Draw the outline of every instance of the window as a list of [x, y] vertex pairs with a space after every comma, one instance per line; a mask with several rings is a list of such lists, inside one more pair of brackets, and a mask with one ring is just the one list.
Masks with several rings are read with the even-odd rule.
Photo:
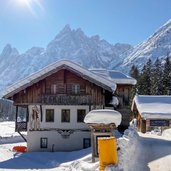
[[86, 110], [82, 109], [78, 109], [80, 110], [77, 110], [77, 122], [83, 122], [86, 114]]
[[46, 122], [54, 122], [54, 109], [46, 109]]
[[83, 147], [84, 149], [90, 147], [91, 147], [91, 142], [90, 138], [84, 138], [83, 141]]
[[68, 109], [63, 109], [62, 111], [61, 122], [70, 122], [70, 110]]
[[76, 85], [72, 85], [72, 93], [75, 94], [80, 94], [80, 85], [78, 84], [74, 84]]
[[40, 141], [40, 147], [43, 148], [47, 148], [48, 146], [48, 139], [46, 138], [41, 138]]
[[51, 87], [51, 94], [56, 94], [57, 92], [57, 85], [56, 84], [52, 84]]

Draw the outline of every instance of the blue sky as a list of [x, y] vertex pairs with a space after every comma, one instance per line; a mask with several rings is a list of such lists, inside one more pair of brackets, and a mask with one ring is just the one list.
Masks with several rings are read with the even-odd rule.
[[17, 48], [20, 52], [24, 52], [34, 46], [46, 47], [46, 46], [59, 32], [66, 24], [70, 25], [72, 29], [81, 28], [89, 36], [98, 34], [102, 38], [113, 44], [118, 42], [123, 43], [127, 43], [135, 45], [143, 41], [168, 20], [171, 18], [171, 0], [0, 0], [0, 52], [7, 43], [8, 43]]

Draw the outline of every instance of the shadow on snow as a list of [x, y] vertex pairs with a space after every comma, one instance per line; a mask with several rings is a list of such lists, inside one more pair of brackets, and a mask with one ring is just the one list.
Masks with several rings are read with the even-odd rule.
[[130, 171], [150, 171], [149, 164], [151, 162], [156, 160], [167, 156], [171, 154], [171, 141], [167, 140], [154, 138], [144, 137], [140, 137], [140, 140], [142, 148], [141, 154], [139, 154], [137, 160], [135, 161], [141, 163], [135, 166], [139, 167], [132, 170]]
[[69, 162], [82, 158], [91, 153], [91, 149], [89, 147], [88, 149], [84, 149], [79, 151], [67, 152], [36, 152], [18, 153], [14, 153], [14, 157], [8, 160], [1, 162], [0, 163], [0, 168], [7, 169], [48, 169], [57, 167], [64, 163]]

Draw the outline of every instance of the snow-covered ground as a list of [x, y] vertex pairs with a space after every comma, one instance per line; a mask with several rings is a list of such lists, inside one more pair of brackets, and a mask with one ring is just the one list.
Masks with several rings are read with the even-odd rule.
[[98, 162], [92, 164], [91, 161], [91, 150], [90, 148], [78, 151], [70, 152], [45, 152], [43, 153], [39, 152], [17, 153], [12, 151], [13, 146], [20, 145], [26, 145], [26, 143], [20, 137], [17, 133], [14, 133], [14, 122], [1, 122], [0, 125], [0, 171], [5, 170], [44, 170], [57, 170], [61, 171], [66, 170], [64, 171], [77, 170], [96, 170], [98, 167]]
[[[14, 131], [14, 122], [2, 122], [0, 125], [0, 171], [5, 171], [10, 170], [14, 171], [19, 170], [39, 170], [43, 171], [47, 170], [54, 171], [97, 171], [99, 166], [99, 162], [97, 159], [95, 163], [91, 163], [91, 149], [89, 148], [78, 151], [68, 152], [34, 152], [20, 153], [12, 152], [12, 147], [16, 145], [27, 145]], [[119, 149], [118, 153], [119, 159], [119, 164], [116, 166], [111, 166], [106, 168], [106, 171], [150, 171], [170, 171], [171, 165], [171, 130], [167, 130], [162, 136], [158, 136], [153, 134], [145, 134], [137, 133], [136, 129], [133, 126], [126, 130], [123, 136], [117, 139]], [[121, 134], [117, 134], [118, 136]]]
[[141, 165], [142, 165], [146, 166], [146, 170], [149, 171], [170, 171], [171, 169], [171, 133], [168, 139], [168, 137], [159, 136], [154, 134], [141, 134], [140, 132], [140, 140], [142, 147], [141, 153], [140, 160], [142, 159], [142, 161]]

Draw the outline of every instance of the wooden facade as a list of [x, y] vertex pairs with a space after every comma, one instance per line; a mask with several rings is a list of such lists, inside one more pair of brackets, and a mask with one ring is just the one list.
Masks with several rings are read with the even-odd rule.
[[[105, 90], [101, 87], [88, 80], [83, 78], [76, 72], [70, 71], [71, 70], [64, 68], [66, 69], [61, 69], [46, 77], [37, 82], [34, 83], [26, 88], [21, 90], [17, 93], [16, 93], [11, 97], [9, 99], [13, 100], [16, 107], [16, 131], [18, 132], [23, 131], [27, 131], [27, 125], [29, 113], [28, 108], [29, 105], [40, 105], [40, 109], [41, 109], [43, 105], [88, 105], [90, 110], [97, 106], [104, 108], [106, 103], [109, 103], [112, 99], [112, 93], [107, 90]], [[26, 109], [26, 121], [24, 122], [18, 121], [17, 119], [19, 116], [20, 112], [17, 107], [22, 107]], [[41, 116], [42, 114], [42, 109], [41, 111]]]
[[133, 85], [123, 84], [117, 84], [117, 86], [116, 93], [115, 93], [118, 99], [119, 103], [119, 104], [115, 109], [121, 113], [122, 115], [122, 122], [120, 127], [121, 129], [121, 131], [128, 127], [129, 125], [130, 119], [131, 121], [130, 112], [130, 92]]
[[116, 93], [119, 101], [119, 105], [118, 108], [123, 108], [129, 106], [130, 97], [129, 96], [131, 87], [133, 87], [131, 85], [121, 84], [117, 84], [117, 86]]
[[149, 131], [149, 132], [156, 129], [157, 130], [162, 132], [163, 130], [171, 128], [171, 119], [164, 119], [158, 118], [148, 119], [142, 118], [140, 113], [138, 111], [134, 111], [134, 113], [138, 116], [136, 117], [137, 121], [137, 127], [140, 132], [145, 133]]
[[74, 106], [87, 106], [90, 110], [100, 108], [110, 107], [110, 109], [114, 109], [114, 105], [110, 103], [112, 103], [113, 94], [116, 88], [116, 96], [119, 101], [119, 105], [115, 109], [123, 114], [122, 126], [123, 124], [126, 128], [129, 124], [130, 119], [129, 100], [129, 92], [131, 88], [132, 84], [117, 84], [117, 90], [116, 87], [116, 83], [110, 79], [109, 80], [95, 74], [71, 62], [65, 61], [58, 62], [52, 66], [49, 66], [18, 83], [8, 90], [6, 95], [3, 97], [10, 99], [14, 101], [14, 105], [22, 107], [27, 108], [27, 112], [26, 123], [21, 123], [17, 121], [17, 118], [20, 114], [20, 112], [16, 111], [17, 114], [16, 119], [16, 131], [20, 130], [27, 129], [27, 124], [29, 114], [28, 107], [32, 105], [39, 105], [40, 109], [41, 117], [42, 115], [42, 106], [54, 105], [59, 106], [59, 105]]
[[[20, 105], [37, 104], [62, 105], [60, 104], [67, 105], [105, 105], [105, 90], [89, 81], [84, 79], [75, 73], [72, 72], [66, 69], [62, 69], [38, 82], [14, 95], [11, 99], [14, 101], [14, 105]], [[74, 91], [75, 85], [78, 85], [78, 92]]]

